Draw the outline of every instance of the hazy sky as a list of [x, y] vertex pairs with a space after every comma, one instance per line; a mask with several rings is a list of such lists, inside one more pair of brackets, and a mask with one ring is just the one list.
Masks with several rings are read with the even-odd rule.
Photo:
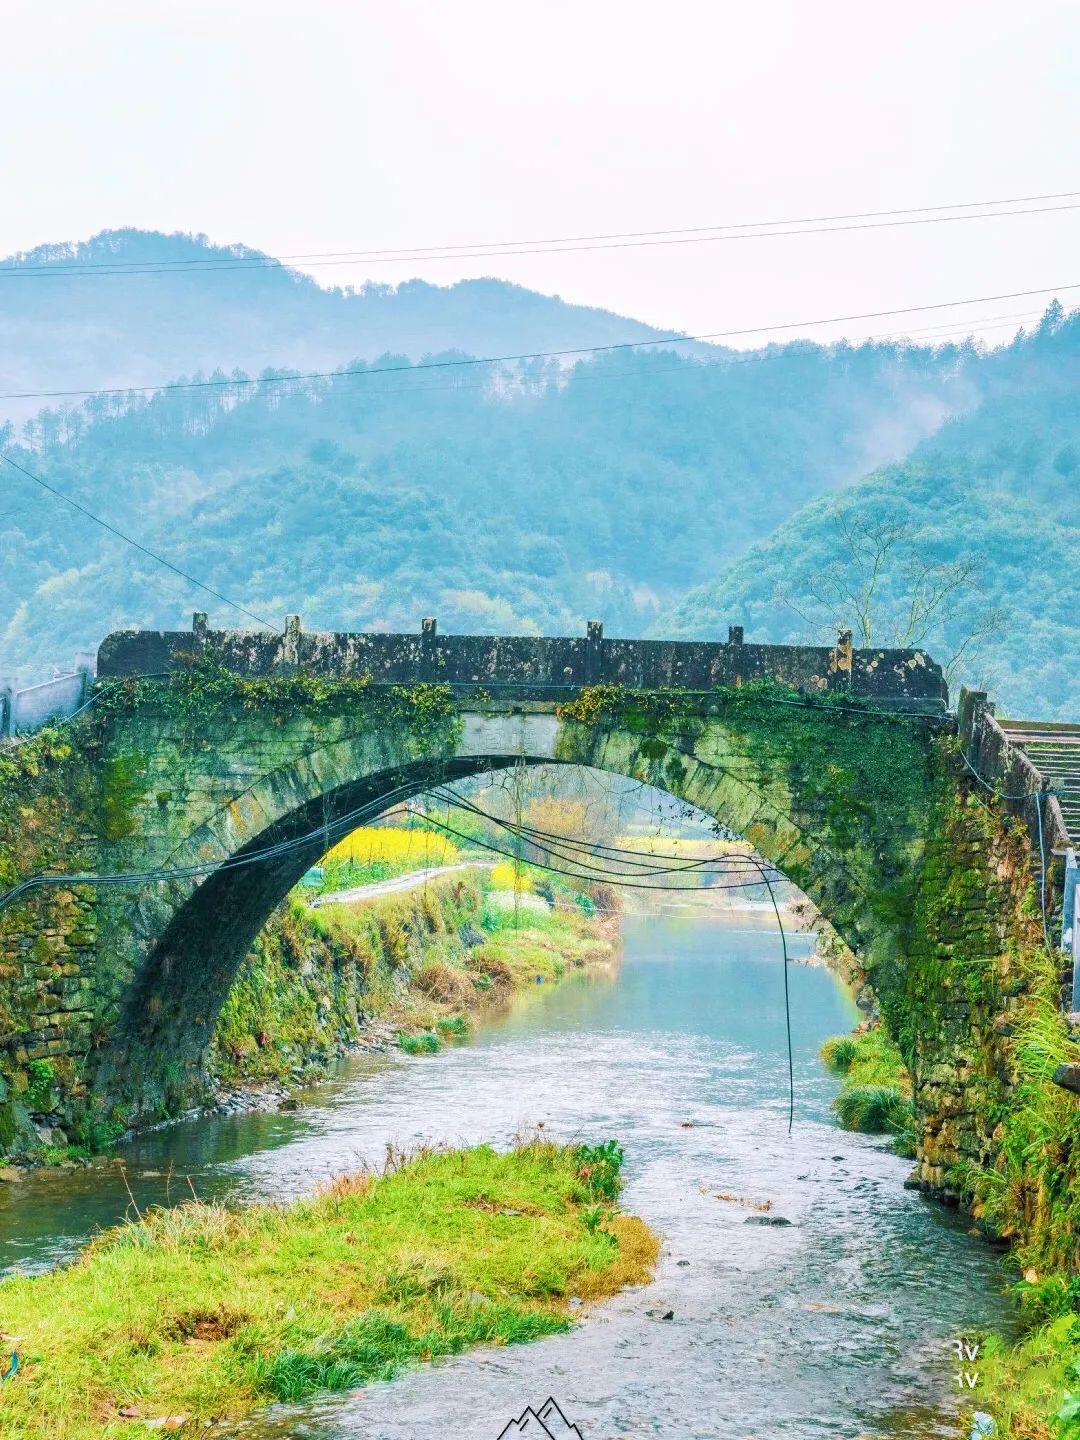
[[[1070, 0], [912, 0], [884, 5], [860, 0], [543, 0], [442, 0], [289, 0], [6, 0], [0, 71], [0, 253], [122, 226], [202, 231], [218, 242], [242, 241], [276, 254], [412, 247], [703, 226], [1080, 190], [1080, 5]], [[455, 279], [485, 273], [694, 333], [1080, 282], [1080, 209], [1020, 218], [729, 243], [318, 269], [320, 283]], [[840, 327], [850, 334], [961, 326], [965, 311]], [[1039, 299], [983, 305], [983, 325], [1040, 310]]]

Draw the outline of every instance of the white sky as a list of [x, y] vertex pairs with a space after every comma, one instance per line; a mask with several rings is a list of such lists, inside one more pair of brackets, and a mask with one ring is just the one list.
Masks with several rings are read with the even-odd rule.
[[[218, 242], [242, 241], [276, 254], [433, 245], [695, 226], [1080, 190], [1080, 6], [1073, 0], [665, 0], [537, 0], [527, 5], [505, 0], [291, 0], [5, 0], [0, 93], [0, 254], [121, 226], [203, 231]], [[315, 272], [323, 284], [491, 275], [693, 333], [1080, 282], [1080, 210], [1042, 215], [850, 234], [422, 264], [331, 267]], [[839, 327], [851, 335], [1012, 316], [1039, 311], [1040, 301], [998, 302], [967, 313]]]

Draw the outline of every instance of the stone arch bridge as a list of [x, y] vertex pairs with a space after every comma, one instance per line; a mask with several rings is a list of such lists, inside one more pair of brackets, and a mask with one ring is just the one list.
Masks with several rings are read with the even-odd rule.
[[[211, 631], [199, 614], [191, 632], [126, 632], [109, 636], [100, 649], [95, 703], [74, 726], [19, 746], [0, 799], [0, 839], [12, 837], [7, 883], [36, 871], [144, 877], [110, 887], [61, 887], [32, 893], [0, 913], [4, 1044], [16, 1067], [44, 1056], [70, 1066], [72, 1094], [89, 1107], [156, 1119], [197, 1091], [214, 1024], [243, 957], [273, 908], [341, 832], [342, 817], [378, 810], [442, 781], [517, 763], [578, 763], [650, 781], [737, 831], [805, 891], [855, 953], [912, 1068], [924, 1123], [923, 1175], [927, 1185], [948, 1190], [950, 1165], [987, 1154], [988, 1134], [940, 1136], [949, 1119], [936, 1099], [943, 1067], [994, 1065], [981, 1052], [1010, 996], [1005, 956], [1031, 941], [1032, 835], [1023, 805], [1012, 815], [972, 779], [957, 742], [972, 746], [992, 719], [984, 697], [967, 696], [959, 733], [939, 666], [919, 650], [853, 650], [847, 634], [833, 647], [747, 646], [736, 627], [725, 644], [606, 640], [595, 623], [582, 640], [440, 636], [430, 620], [418, 636], [305, 634], [294, 616], [283, 635]], [[1037, 808], [1045, 851], [1063, 848], [1052, 802]], [[994, 751], [999, 776], [1008, 776], [1009, 755]], [[11, 818], [33, 813], [29, 834]], [[1051, 906], [1054, 876], [1041, 876]]]

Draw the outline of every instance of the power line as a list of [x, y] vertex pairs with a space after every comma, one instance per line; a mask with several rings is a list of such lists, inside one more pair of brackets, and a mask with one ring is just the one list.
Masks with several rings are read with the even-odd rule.
[[1080, 281], [1032, 289], [880, 310], [688, 335], [673, 333], [648, 339], [483, 357], [465, 357], [386, 366], [370, 366], [284, 375], [229, 378], [38, 392], [11, 392], [0, 395], [0, 400], [77, 398], [214, 389], [243, 388], [325, 379], [331, 380], [391, 373], [411, 373], [454, 369], [635, 350], [646, 346], [700, 343], [859, 321], [935, 311], [1011, 299], [1035, 297], [1080, 289]]
[[[723, 868], [756, 867], [760, 864], [753, 856], [740, 853], [693, 859], [675, 855], [651, 854], [625, 846], [609, 845], [598, 841], [580, 840], [555, 832], [546, 831], [523, 822], [510, 822], [490, 813], [448, 787], [442, 786], [431, 792], [434, 797], [496, 825], [501, 826], [542, 849], [564, 846], [573, 851], [585, 851], [593, 856], [649, 873], [683, 873], [715, 865]], [[654, 870], [657, 862], [665, 860], [677, 863]]]
[[[753, 889], [764, 882], [776, 917], [781, 940], [789, 1095], [788, 1116], [788, 1134], [792, 1132], [794, 1113], [794, 1080], [789, 973], [789, 960], [786, 935], [778, 903], [766, 865], [753, 857], [747, 857], [758, 872], [758, 880], [716, 884], [708, 887], [711, 892], [719, 891]], [[607, 877], [606, 883], [621, 888], [647, 889], [651, 891], [681, 891], [682, 887], [645, 884], [613, 875]], [[515, 860], [521, 858], [511, 853], [472, 839], [430, 817], [436, 826], [471, 843], [480, 845]], [[539, 863], [539, 868], [581, 879], [589, 879], [573, 872], [560, 870], [548, 864]], [[495, 817], [488, 817], [512, 833], [518, 833], [516, 827]], [[770, 864], [774, 877], [780, 878], [780, 873]]]
[[[683, 376], [699, 375], [708, 371], [724, 374], [741, 366], [768, 362], [775, 358], [769, 349], [745, 353], [724, 351], [715, 358], [683, 357], [679, 364], [628, 368], [621, 370], [589, 373], [579, 369], [574, 375], [574, 386], [585, 383], [608, 384], [641, 376], [651, 378], [658, 373]], [[899, 342], [917, 336], [927, 336], [931, 344], [972, 337], [974, 331], [1005, 328], [1014, 320], [1039, 320], [1043, 314], [1042, 310], [1018, 312], [1013, 316], [975, 319], [970, 326], [946, 325], [897, 331], [883, 331], [859, 337], [858, 346], [885, 341]], [[418, 365], [305, 373], [257, 378], [233, 379], [211, 382], [219, 387], [301, 383], [308, 380], [346, 378], [385, 373], [407, 375], [424, 366]], [[374, 396], [477, 392], [490, 390], [490, 379], [473, 384], [456, 380], [446, 384], [423, 383], [369, 388], [368, 394]], [[196, 388], [204, 382], [193, 382], [191, 387], [183, 383], [132, 387], [114, 391], [28, 392], [0, 396], [0, 400], [17, 399], [38, 399], [142, 393]], [[538, 381], [517, 377], [514, 382], [523, 386], [550, 385], [550, 377], [545, 375]], [[474, 364], [499, 363], [495, 361], [476, 360]], [[628, 342], [633, 346], [657, 342]]]
[[54, 487], [7, 454], [0, 450], [0, 459], [53, 496], [59, 499], [110, 533], [194, 586], [263, 626], [277, 631], [281, 628], [230, 599], [142, 544], [63, 492]]
[[94, 888], [123, 887], [193, 878], [240, 868], [280, 857], [308, 847], [320, 836], [329, 850], [331, 838], [354, 828], [365, 820], [379, 814], [386, 806], [416, 793], [416, 785], [404, 783], [331, 822], [326, 823], [298, 837], [238, 854], [220, 861], [202, 862], [180, 867], [108, 874], [89, 873], [39, 874], [28, 877], [0, 895], [0, 912], [25, 894], [37, 889], [84, 886]]
[[[254, 254], [154, 261], [58, 261], [35, 264], [8, 262], [0, 266], [0, 278], [89, 278], [286, 268], [283, 261], [297, 261], [307, 269], [354, 264], [376, 265], [451, 260], [471, 260], [601, 250], [710, 243], [900, 227], [1062, 212], [1079, 208], [1076, 198], [1080, 192], [1061, 192], [1045, 195], [903, 209], [744, 222], [730, 222], [705, 226], [534, 239], [338, 252], [314, 252], [267, 256]], [[1007, 206], [1028, 206], [1051, 200], [1073, 202], [1027, 208], [1001, 208]]]

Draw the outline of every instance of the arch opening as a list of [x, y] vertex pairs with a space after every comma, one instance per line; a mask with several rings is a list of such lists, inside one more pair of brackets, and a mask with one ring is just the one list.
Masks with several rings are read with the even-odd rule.
[[[814, 843], [800, 817], [787, 812], [759, 786], [748, 807], [746, 782], [738, 782], [739, 798], [733, 801], [732, 783], [689, 749], [667, 752], [642, 766], [642, 737], [608, 732], [585, 754], [560, 754], [548, 735], [532, 748], [526, 723], [507, 734], [503, 725], [500, 745], [468, 746], [472, 753], [430, 756], [367, 770], [351, 778], [325, 784], [310, 753], [290, 773], [263, 778], [257, 812], [271, 817], [230, 850], [227, 835], [217, 841], [224, 862], [200, 882], [143, 907], [142, 929], [152, 937], [123, 997], [109, 1044], [96, 1067], [95, 1091], [147, 1115], [170, 1110], [169, 1095], [189, 1095], [199, 1087], [216, 1021], [242, 962], [273, 910], [345, 830], [437, 785], [518, 766], [582, 766], [650, 784], [748, 841], [753, 849], [793, 881], [852, 948], [880, 932], [860, 899], [859, 885], [843, 855]], [[214, 827], [202, 825], [179, 854], [196, 853]], [[788, 870], [794, 856], [799, 873]]]

